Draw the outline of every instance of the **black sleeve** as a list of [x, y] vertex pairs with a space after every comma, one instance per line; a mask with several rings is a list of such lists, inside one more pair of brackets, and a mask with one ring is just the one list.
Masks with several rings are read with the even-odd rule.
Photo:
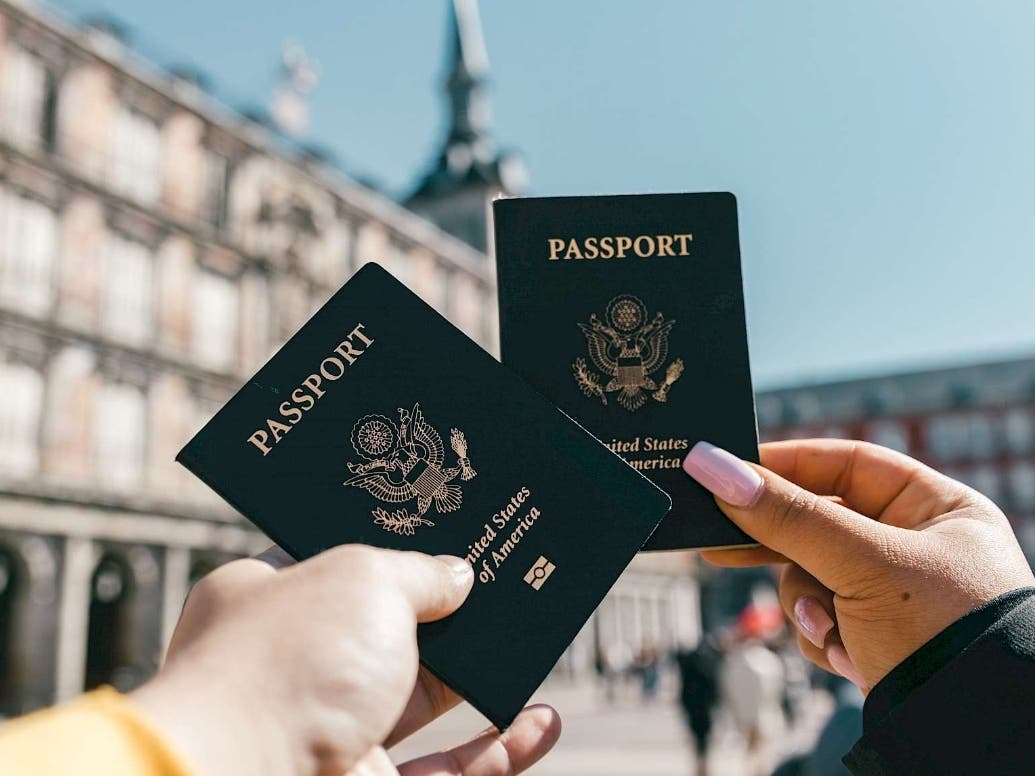
[[862, 738], [844, 758], [845, 765], [855, 774], [994, 774], [1035, 773], [1035, 588], [1024, 588], [1001, 596], [956, 621], [891, 671], [871, 692], [865, 701]]

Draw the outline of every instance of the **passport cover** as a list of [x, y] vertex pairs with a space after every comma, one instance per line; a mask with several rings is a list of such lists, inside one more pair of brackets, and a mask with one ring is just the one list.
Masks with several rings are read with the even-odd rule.
[[746, 459], [758, 462], [757, 433], [747, 345], [735, 197], [730, 193], [705, 193], [500, 199], [494, 202], [502, 361], [673, 497], [673, 508], [644, 549], [677, 549], [735, 546], [755, 543], [720, 512], [711, 495], [681, 470], [681, 461], [696, 441], [708, 440]]
[[176, 458], [298, 560], [339, 544], [357, 542], [384, 547], [466, 557], [476, 569], [473, 591], [460, 609], [445, 620], [419, 626], [418, 635], [422, 663], [502, 729], [514, 719], [668, 509], [670, 499], [473, 342], [375, 263], [359, 270], [181, 451]]

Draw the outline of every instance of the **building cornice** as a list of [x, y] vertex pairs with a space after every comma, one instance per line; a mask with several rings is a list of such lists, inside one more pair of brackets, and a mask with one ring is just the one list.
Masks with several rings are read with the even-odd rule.
[[[76, 27], [44, 8], [28, 8], [8, 0], [0, 0], [0, 11], [28, 25], [38, 25], [40, 31], [57, 37], [81, 56], [103, 64], [134, 80], [165, 100], [229, 134], [252, 152], [278, 159], [291, 167], [294, 173], [338, 198], [345, 207], [361, 217], [380, 221], [403, 240], [419, 244], [435, 253], [437, 257], [456, 269], [472, 275], [491, 288], [494, 280], [485, 255], [385, 196], [352, 180], [339, 171], [326, 167], [317, 167], [288, 153], [283, 144], [270, 130], [238, 114], [200, 89], [170, 77], [147, 71], [156, 67], [137, 55], [126, 45], [101, 46], [90, 32]], [[146, 212], [155, 210], [139, 203], [132, 204]], [[114, 192], [102, 187], [106, 195], [118, 197]], [[233, 249], [247, 256], [238, 246], [232, 244]]]
[[102, 502], [0, 486], [0, 529], [64, 536], [80, 536], [92, 539], [169, 546], [184, 546], [193, 548], [250, 554], [267, 547], [271, 542], [244, 521], [211, 520], [182, 510], [141, 509], [142, 504], [111, 505]]
[[41, 319], [25, 313], [0, 307], [0, 328], [21, 330], [41, 338], [47, 342], [64, 344], [80, 342], [87, 343], [101, 351], [132, 360], [147, 367], [172, 371], [190, 380], [196, 381], [230, 394], [237, 390], [247, 375], [246, 371], [221, 372], [197, 366], [187, 354], [175, 354], [164, 348], [156, 348], [151, 342], [136, 346], [121, 342], [95, 329], [83, 327], [76, 327], [51, 318]]

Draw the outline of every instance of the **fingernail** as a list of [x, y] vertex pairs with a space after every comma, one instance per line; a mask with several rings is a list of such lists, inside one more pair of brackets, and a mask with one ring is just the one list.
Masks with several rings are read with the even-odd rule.
[[820, 602], [812, 596], [800, 596], [794, 604], [794, 618], [800, 631], [817, 647], [822, 648], [827, 635], [834, 626], [834, 622]]
[[465, 583], [468, 577], [473, 576], [473, 567], [464, 559], [459, 557], [448, 555], [437, 555], [436, 559], [447, 565], [459, 583]]
[[684, 471], [720, 499], [736, 507], [748, 507], [753, 505], [762, 491], [764, 482], [760, 474], [745, 462], [723, 449], [702, 441], [694, 445], [683, 462]]
[[839, 674], [853, 683], [861, 689], [866, 689], [866, 683], [864, 679], [857, 669], [843, 646], [839, 644], [833, 644], [827, 648], [826, 653], [827, 658], [832, 668]]

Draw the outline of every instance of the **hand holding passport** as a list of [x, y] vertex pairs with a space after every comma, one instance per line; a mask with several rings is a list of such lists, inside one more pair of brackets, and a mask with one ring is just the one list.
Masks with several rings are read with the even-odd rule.
[[[525, 708], [504, 736], [492, 729], [450, 750], [417, 757], [395, 768], [383, 749], [412, 734], [460, 702], [458, 697], [423, 670], [417, 673], [416, 623], [447, 617], [463, 603], [473, 584], [473, 568], [462, 559], [347, 545], [297, 564], [279, 548], [273, 547], [254, 558], [235, 560], [199, 581], [184, 605], [161, 674], [133, 694], [133, 702], [167, 735], [194, 773], [281, 776], [290, 773], [380, 776], [425, 776], [444, 772], [493, 776], [509, 776], [523, 771], [549, 750], [559, 735], [559, 717], [547, 706]], [[203, 698], [216, 698], [216, 703], [198, 703]]]
[[673, 466], [697, 440], [710, 437], [742, 456], [757, 460], [733, 198], [716, 194], [501, 201], [496, 207], [503, 367], [377, 265], [366, 265], [225, 405], [177, 458], [298, 560], [350, 543], [463, 557], [474, 567], [474, 590], [456, 614], [418, 628], [421, 662], [503, 730], [510, 724], [639, 549], [726, 546], [750, 541], [724, 518], [704, 491]]

